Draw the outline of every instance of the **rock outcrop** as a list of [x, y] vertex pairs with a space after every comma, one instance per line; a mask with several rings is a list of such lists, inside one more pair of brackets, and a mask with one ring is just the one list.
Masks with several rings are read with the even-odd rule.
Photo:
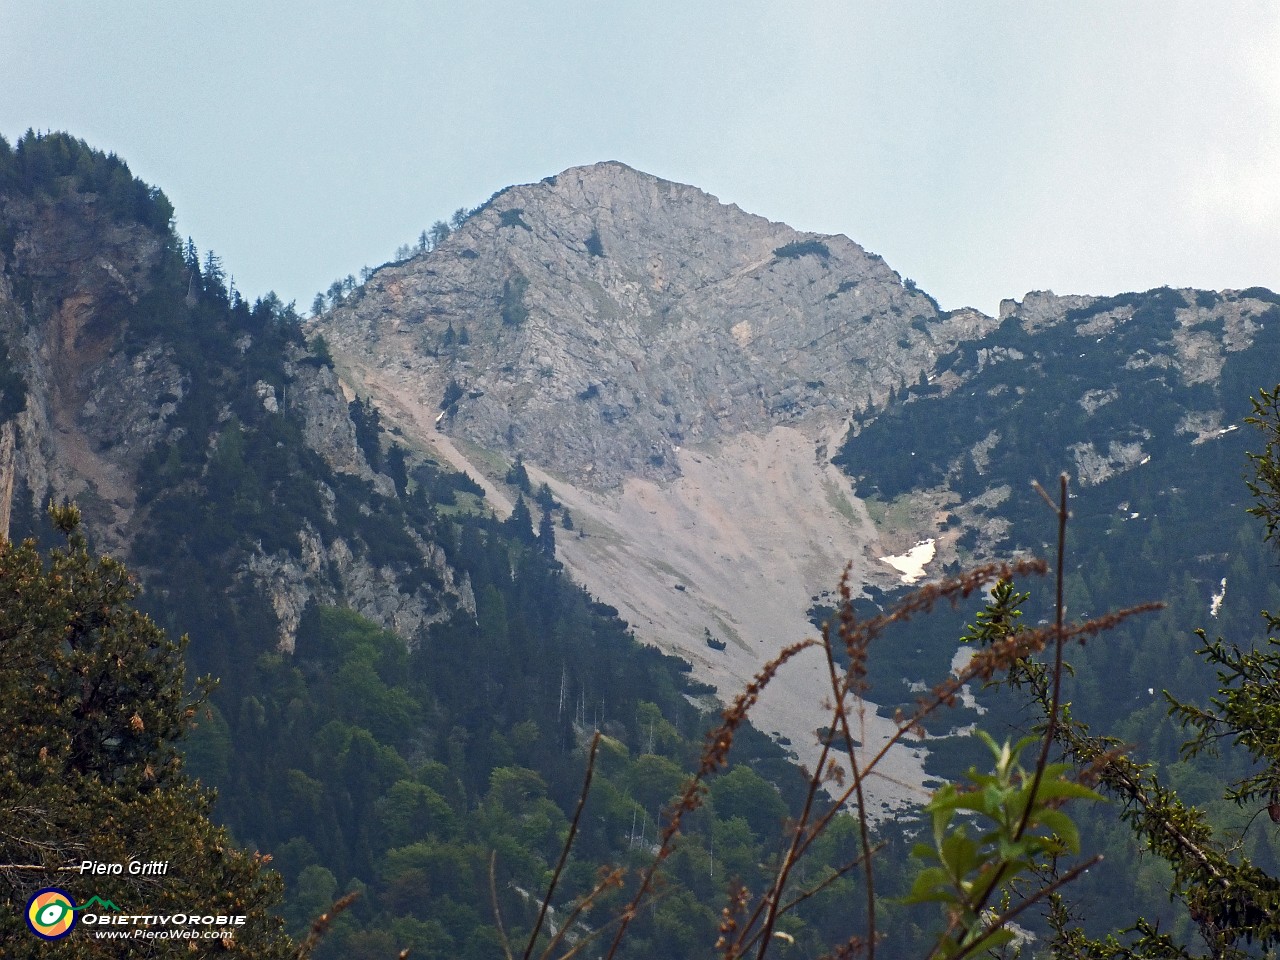
[[949, 317], [878, 258], [847, 238], [805, 234], [721, 203], [699, 190], [643, 174], [619, 163], [602, 163], [499, 193], [431, 254], [377, 271], [349, 304], [323, 317], [318, 325], [335, 351], [416, 395], [422, 406], [443, 409], [442, 431], [487, 448], [538, 459], [559, 474], [594, 488], [616, 488], [627, 476], [669, 481], [679, 474], [677, 450], [779, 425], [830, 426], [870, 403], [881, 403], [891, 387], [916, 380], [957, 339], [993, 323], [972, 311]]
[[119, 223], [99, 209], [92, 196], [67, 196], [55, 205], [12, 196], [0, 198], [0, 216], [14, 244], [1, 266], [0, 321], [13, 365], [22, 371], [27, 386], [25, 406], [16, 418], [17, 443], [12, 476], [5, 485], [29, 499], [21, 509], [40, 511], [50, 498], [76, 499], [104, 549], [126, 553], [135, 494], [131, 470], [164, 431], [164, 422], [183, 386], [161, 350], [129, 358], [118, 350], [124, 316], [142, 292], [164, 245], [155, 232], [137, 224]]
[[[240, 384], [233, 365], [253, 348], [255, 333], [241, 333], [221, 360], [189, 352], [185, 359], [164, 316], [142, 333], [131, 326], [156, 305], [140, 306], [160, 282], [172, 284], [173, 256], [166, 231], [105, 210], [96, 195], [67, 189], [59, 198], [0, 193], [0, 329], [4, 382], [23, 383], [21, 404], [4, 397], [7, 418], [0, 417], [0, 528], [8, 536], [11, 512], [30, 531], [50, 500], [75, 500], [96, 548], [133, 561], [147, 579], [145, 562], [132, 555], [135, 542], [148, 532], [158, 490], [154, 482], [149, 496], [138, 495], [167, 454], [174, 459], [187, 431], [177, 411], [190, 399], [193, 378], [205, 381], [199, 402], [213, 407], [212, 435], [200, 438], [188, 457], [204, 457], [216, 449], [220, 432], [254, 407], [258, 415], [285, 416], [299, 424], [303, 443], [335, 474], [356, 478], [375, 497], [396, 498], [393, 480], [371, 468], [357, 440], [346, 397], [333, 369], [296, 346], [259, 364], [259, 377]], [[407, 531], [416, 551], [416, 579], [406, 587], [403, 569], [371, 560], [373, 550], [335, 517], [335, 491], [313, 478], [327, 511], [324, 533], [304, 523], [285, 549], [253, 543], [225, 550], [215, 561], [235, 566], [235, 577], [262, 593], [276, 616], [279, 648], [291, 651], [300, 616], [308, 603], [345, 605], [415, 644], [428, 626], [456, 613], [475, 614], [469, 582], [451, 570], [439, 545]], [[198, 301], [193, 281], [184, 306], [189, 310]], [[169, 310], [181, 313], [184, 305], [161, 298]], [[199, 472], [184, 483], [199, 486]]]
[[299, 535], [301, 548], [299, 556], [283, 551], [269, 555], [259, 552], [247, 557], [244, 571], [268, 599], [280, 625], [279, 649], [292, 653], [299, 623], [308, 604], [345, 606], [405, 639], [411, 648], [421, 641], [430, 625], [444, 621], [460, 611], [469, 616], [475, 616], [475, 600], [465, 575], [458, 584], [439, 547], [418, 541], [423, 553], [422, 565], [433, 572], [444, 584], [444, 590], [404, 590], [394, 569], [375, 566], [340, 537], [327, 543], [314, 529], [304, 528]]

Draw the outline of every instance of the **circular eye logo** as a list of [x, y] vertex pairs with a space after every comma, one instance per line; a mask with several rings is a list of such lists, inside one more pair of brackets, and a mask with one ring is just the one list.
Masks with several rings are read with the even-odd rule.
[[67, 935], [75, 926], [77, 919], [74, 902], [67, 892], [56, 888], [45, 888], [36, 892], [28, 902], [26, 916], [29, 928], [37, 936], [46, 940], [57, 940]]

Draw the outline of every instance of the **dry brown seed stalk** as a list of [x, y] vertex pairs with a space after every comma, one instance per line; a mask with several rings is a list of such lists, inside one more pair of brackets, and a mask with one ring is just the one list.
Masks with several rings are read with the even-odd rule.
[[613, 960], [640, 905], [649, 891], [659, 867], [670, 855], [675, 837], [679, 834], [684, 814], [701, 806], [707, 776], [725, 765], [735, 732], [747, 718], [749, 712], [758, 700], [761, 693], [783, 665], [806, 649], [816, 645], [818, 641], [811, 638], [790, 644], [760, 670], [744, 690], [723, 713], [721, 725], [709, 733], [698, 771], [690, 780], [682, 794], [670, 810], [658, 850], [642, 875], [637, 891], [622, 912], [621, 921], [604, 960]]

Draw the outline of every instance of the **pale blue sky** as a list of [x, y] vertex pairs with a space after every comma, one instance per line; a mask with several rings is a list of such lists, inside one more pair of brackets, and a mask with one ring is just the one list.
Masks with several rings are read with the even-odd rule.
[[949, 306], [974, 305], [988, 312], [1029, 289], [1106, 293], [1154, 286], [1280, 286], [1280, 8], [1273, 2], [914, 0], [737, 0], [733, 5], [696, 0], [450, 0], [208, 0], [198, 3], [151, 0], [0, 0], [0, 132], [13, 141], [27, 128], [65, 129], [127, 159], [135, 173], [163, 188], [176, 205], [179, 231], [218, 252], [246, 296], [273, 289], [304, 306], [334, 279], [383, 262], [427, 225], [512, 183], [541, 179], [571, 165], [615, 158], [801, 229], [848, 234]]

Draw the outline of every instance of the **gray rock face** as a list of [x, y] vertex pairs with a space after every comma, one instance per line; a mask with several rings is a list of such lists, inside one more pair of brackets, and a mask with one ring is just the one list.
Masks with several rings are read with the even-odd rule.
[[[153, 345], [132, 358], [123, 352], [114, 353], [88, 375], [89, 396], [80, 409], [80, 421], [101, 450], [111, 449], [115, 459], [135, 470], [143, 456], [168, 434], [167, 420], [175, 411], [187, 388], [183, 376], [167, 351]], [[149, 402], [139, 403], [139, 398], [145, 398]]]
[[1086, 307], [1100, 298], [1090, 296], [1078, 295], [1059, 296], [1050, 291], [1032, 291], [1025, 294], [1022, 301], [1007, 298], [1001, 301], [999, 315], [1001, 321], [1016, 316], [1027, 330], [1031, 330], [1060, 321], [1068, 311]]
[[[1168, 330], [1150, 330], [1140, 335], [1146, 341], [1127, 358], [1126, 368], [1134, 371], [1154, 366], [1170, 371], [1183, 386], [1215, 383], [1220, 376], [1228, 354], [1250, 349], [1264, 317], [1275, 307], [1274, 296], [1253, 296], [1254, 291], [1225, 290], [1217, 293], [1187, 289], [1168, 291], [1174, 299], [1173, 321]], [[1021, 302], [1007, 299], [1001, 302], [1000, 321], [1015, 319], [1027, 333], [1070, 323], [1086, 350], [1135, 321], [1135, 306], [1124, 302], [1109, 309], [1090, 312], [1083, 321], [1073, 318], [1095, 304], [1102, 306], [1103, 298], [1091, 296], [1059, 296], [1049, 292], [1037, 291], [1026, 294]], [[1113, 398], [1100, 395], [1080, 397], [1081, 405], [1090, 412]]]
[[260, 587], [271, 604], [279, 623], [279, 649], [293, 653], [297, 629], [308, 602], [347, 606], [378, 625], [401, 636], [411, 648], [420, 641], [431, 624], [447, 620], [459, 611], [474, 617], [475, 603], [469, 580], [464, 576], [458, 584], [438, 545], [421, 543], [424, 564], [440, 577], [445, 589], [437, 593], [421, 590], [406, 594], [391, 568], [378, 568], [357, 553], [340, 537], [327, 544], [313, 528], [300, 531], [301, 558], [282, 552], [269, 556], [258, 552], [248, 557], [244, 573]]
[[[17, 443], [1, 467], [0, 488], [30, 496], [29, 508], [38, 512], [51, 497], [76, 499], [105, 550], [127, 553], [135, 496], [132, 471], [166, 430], [165, 421], [185, 388], [172, 363], [162, 350], [150, 350], [131, 358], [115, 351], [122, 315], [136, 302], [162, 249], [157, 236], [135, 225], [119, 225], [102, 215], [91, 197], [65, 201], [57, 208], [10, 197], [0, 202], [0, 214], [14, 237], [12, 260], [0, 281], [0, 325], [14, 364], [21, 369], [28, 386], [25, 407], [16, 419]], [[8, 274], [25, 278], [27, 291], [21, 294], [9, 279]]]
[[675, 449], [774, 426], [836, 420], [883, 397], [904, 379], [913, 382], [957, 337], [994, 322], [971, 311], [946, 319], [930, 298], [910, 287], [881, 259], [844, 237], [804, 234], [721, 203], [702, 191], [642, 174], [620, 163], [602, 163], [503, 191], [430, 254], [379, 270], [347, 305], [323, 317], [319, 325], [334, 349], [397, 380], [426, 406], [437, 409], [450, 391], [441, 429], [484, 447], [523, 454], [580, 483], [608, 489], [628, 475], [667, 480], [678, 474]]
[[[0, 231], [13, 239], [10, 254], [0, 248], [0, 335], [27, 386], [24, 409], [0, 427], [0, 533], [7, 535], [10, 506], [25, 516], [38, 515], [49, 500], [74, 499], [81, 508], [95, 546], [127, 558], [137, 535], [147, 528], [149, 505], [139, 506], [137, 492], [146, 456], [165, 442], [177, 442], [184, 431], [172, 419], [192, 387], [164, 338], [124, 348], [132, 310], [147, 293], [164, 246], [155, 232], [135, 224], [118, 224], [101, 212], [91, 194], [62, 198], [56, 205], [0, 196]], [[291, 651], [299, 619], [308, 602], [347, 605], [413, 644], [430, 625], [455, 614], [475, 615], [470, 582], [455, 575], [439, 545], [411, 534], [420, 557], [415, 566], [432, 574], [429, 586], [405, 587], [399, 570], [375, 563], [358, 535], [320, 532], [308, 525], [297, 531], [298, 550], [267, 552], [259, 541], [234, 556], [235, 576], [260, 588], [279, 618], [278, 647]], [[397, 496], [391, 478], [373, 471], [358, 445], [346, 398], [333, 370], [292, 347], [284, 362], [285, 386], [259, 380], [246, 386], [251, 399], [267, 413], [286, 412], [301, 424], [304, 441], [335, 473], [359, 477], [385, 498]], [[319, 485], [333, 524], [334, 490]], [[243, 355], [254, 342], [246, 332], [233, 344]], [[220, 411], [223, 422], [232, 416], [229, 404]]]
[[358, 445], [354, 426], [349, 416], [348, 405], [332, 368], [295, 363], [287, 365], [287, 372], [293, 379], [287, 399], [287, 407], [300, 415], [303, 422], [303, 435], [309, 447], [316, 451], [335, 472], [357, 475], [373, 482], [378, 492], [390, 496], [394, 490], [388, 478], [372, 471]]

